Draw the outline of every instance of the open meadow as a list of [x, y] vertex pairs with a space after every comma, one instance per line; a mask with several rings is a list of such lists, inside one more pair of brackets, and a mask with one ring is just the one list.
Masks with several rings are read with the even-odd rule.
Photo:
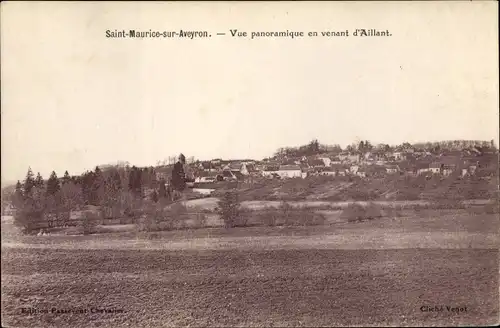
[[[279, 226], [258, 226], [227, 229], [220, 227], [153, 232], [137, 232], [132, 228], [110, 233], [74, 236], [59, 234], [40, 236], [21, 236], [8, 216], [2, 219], [2, 327], [153, 327], [176, 326], [348, 326], [485, 325], [498, 323], [498, 308], [499, 294], [498, 214], [474, 214], [458, 210], [405, 211], [397, 217], [384, 217], [362, 222], [343, 221], [336, 211], [327, 211], [324, 225], [287, 227]], [[443, 310], [429, 312], [428, 307]]]

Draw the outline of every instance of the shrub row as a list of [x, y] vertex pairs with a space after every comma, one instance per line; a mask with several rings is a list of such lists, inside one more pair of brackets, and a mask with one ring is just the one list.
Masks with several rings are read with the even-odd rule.
[[341, 218], [350, 222], [360, 222], [366, 220], [372, 220], [376, 218], [379, 218], [383, 216], [382, 209], [381, 207], [375, 204], [371, 203], [365, 206], [358, 204], [354, 203], [349, 205], [341, 212]]

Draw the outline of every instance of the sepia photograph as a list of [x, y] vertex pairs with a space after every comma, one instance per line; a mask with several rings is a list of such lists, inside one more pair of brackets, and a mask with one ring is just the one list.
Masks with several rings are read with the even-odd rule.
[[3, 1], [1, 8], [1, 325], [6, 328], [125, 327], [425, 327], [494, 326], [500, 324], [499, 107], [498, 1], [374, 1], [316, 2], [312, 1], [96, 2]]

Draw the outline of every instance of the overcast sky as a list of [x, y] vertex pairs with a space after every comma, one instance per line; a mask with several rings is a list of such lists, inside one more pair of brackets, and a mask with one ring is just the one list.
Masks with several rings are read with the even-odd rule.
[[[345, 145], [359, 139], [388, 143], [466, 139], [498, 140], [498, 24], [496, 2], [388, 3], [180, 3], [169, 5], [158, 3], [44, 3], [2, 3], [1, 31], [2, 71], [2, 181], [22, 180], [29, 165], [47, 177], [51, 171], [79, 173], [96, 165], [123, 160], [138, 165], [154, 165], [156, 161], [181, 152], [200, 159], [221, 158], [261, 158], [271, 155], [278, 147], [301, 145], [316, 137], [320, 142]], [[246, 31], [339, 31], [365, 28], [390, 29], [392, 37], [368, 38], [238, 39], [215, 34], [233, 28]], [[105, 29], [205, 30], [214, 35], [209, 39], [107, 39]]]

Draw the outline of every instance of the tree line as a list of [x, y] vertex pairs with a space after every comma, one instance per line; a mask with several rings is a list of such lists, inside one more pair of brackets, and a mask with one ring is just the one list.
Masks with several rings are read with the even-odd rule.
[[78, 210], [86, 206], [98, 206], [102, 217], [117, 217], [125, 215], [134, 215], [133, 211], [134, 203], [143, 200], [147, 197], [151, 202], [172, 202], [181, 196], [186, 186], [186, 179], [184, 171], [185, 158], [182, 154], [174, 165], [169, 179], [157, 179], [156, 172], [153, 167], [113, 167], [103, 170], [98, 167], [91, 171], [87, 171], [82, 174], [71, 176], [66, 170], [62, 178], [58, 177], [54, 170], [46, 181], [39, 172], [36, 177], [30, 167], [23, 182], [17, 181], [12, 199], [12, 204], [16, 210], [15, 218], [16, 222], [27, 231], [31, 230], [41, 221], [47, 221], [51, 227], [65, 225], [70, 219], [71, 211]]
[[489, 141], [473, 140], [455, 140], [434, 142], [416, 143], [412, 145], [408, 141], [398, 145], [380, 144], [374, 145], [368, 140], [363, 140], [347, 145], [344, 150], [340, 145], [329, 145], [320, 143], [317, 139], [314, 139], [307, 144], [297, 147], [287, 147], [279, 148], [274, 154], [274, 158], [280, 159], [290, 157], [312, 156], [327, 153], [340, 153], [344, 151], [351, 153], [360, 153], [364, 154], [375, 150], [389, 152], [398, 150], [403, 151], [412, 148], [418, 151], [427, 151], [433, 153], [438, 153], [444, 151], [462, 150], [466, 149], [489, 150], [496, 150], [496, 146], [493, 140]]

